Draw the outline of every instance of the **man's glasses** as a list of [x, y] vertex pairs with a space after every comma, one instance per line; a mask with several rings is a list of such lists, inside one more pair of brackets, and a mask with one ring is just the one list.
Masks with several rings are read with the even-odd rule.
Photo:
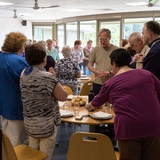
[[107, 41], [108, 40], [107, 36], [106, 38], [99, 38], [99, 41]]

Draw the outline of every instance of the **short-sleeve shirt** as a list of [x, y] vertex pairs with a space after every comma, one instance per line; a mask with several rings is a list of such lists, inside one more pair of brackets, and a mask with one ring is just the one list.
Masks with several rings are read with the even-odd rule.
[[75, 61], [70, 58], [64, 58], [59, 60], [58, 60], [54, 69], [56, 73], [56, 75], [60, 83], [63, 85], [67, 84], [76, 85], [78, 84], [77, 77], [77, 76], [80, 72], [80, 69], [77, 61]]
[[53, 48], [52, 49], [51, 53], [47, 48], [46, 51], [47, 55], [51, 55], [54, 59], [56, 61], [60, 59], [59, 53], [58, 53], [57, 49]]
[[23, 110], [25, 126], [25, 129], [28, 135], [37, 138], [47, 137], [51, 136], [54, 132], [54, 124], [58, 126], [61, 122], [61, 121], [57, 99], [53, 96], [53, 92], [58, 82], [58, 80], [50, 73], [46, 71], [43, 67], [37, 66], [32, 67], [30, 66], [23, 71], [21, 75], [20, 84], [22, 98], [23, 104]]
[[[118, 47], [112, 44], [111, 45], [109, 48], [105, 49], [104, 47], [100, 46], [95, 47], [91, 52], [89, 56], [89, 62], [93, 64], [95, 64], [95, 68], [99, 70], [108, 71], [112, 70], [111, 69], [111, 64], [109, 56], [113, 50], [117, 49]], [[107, 79], [109, 79], [109, 77], [103, 79], [99, 78], [96, 74], [95, 76], [94, 83], [96, 83], [102, 85], [106, 82]]]
[[74, 60], [78, 62], [78, 64], [83, 62], [84, 55], [82, 46], [79, 50], [75, 50], [74, 48], [71, 48], [72, 54], [71, 55], [73, 59]]

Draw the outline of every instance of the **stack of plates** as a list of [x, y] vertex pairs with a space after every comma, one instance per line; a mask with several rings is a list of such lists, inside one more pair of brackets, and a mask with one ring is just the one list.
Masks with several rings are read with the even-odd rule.
[[111, 114], [100, 111], [98, 112], [94, 112], [96, 113], [89, 114], [92, 118], [97, 119], [108, 119], [112, 118], [113, 115]]

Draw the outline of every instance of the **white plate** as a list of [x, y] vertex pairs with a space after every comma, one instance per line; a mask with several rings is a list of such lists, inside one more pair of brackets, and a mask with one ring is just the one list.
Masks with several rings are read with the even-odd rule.
[[63, 107], [65, 102], [59, 101], [58, 102], [59, 107]]
[[64, 118], [73, 116], [73, 112], [72, 111], [60, 110], [61, 117], [65, 117]]
[[81, 75], [81, 78], [87, 77], [87, 75]]
[[90, 80], [90, 78], [86, 77], [82, 78], [79, 79], [81, 80]]
[[113, 117], [113, 115], [111, 114], [100, 111], [98, 112], [94, 112], [96, 113], [89, 114], [92, 118], [97, 119], [109, 119]]
[[88, 96], [84, 96], [74, 95], [68, 95], [68, 97], [66, 98], [70, 99], [78, 97], [84, 98], [88, 99]]

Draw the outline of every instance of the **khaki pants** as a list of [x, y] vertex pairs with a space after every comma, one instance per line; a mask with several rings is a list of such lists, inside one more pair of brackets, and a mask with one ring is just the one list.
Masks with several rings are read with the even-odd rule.
[[29, 137], [29, 146], [30, 146], [47, 154], [49, 156], [44, 160], [50, 160], [52, 159], [52, 155], [55, 147], [57, 132], [57, 126], [54, 126], [54, 132], [52, 136], [45, 138], [34, 138], [30, 136]]
[[12, 145], [14, 146], [12, 147], [19, 145], [19, 144], [23, 144], [24, 142], [25, 131], [24, 126], [24, 121], [22, 120], [8, 120], [4, 118], [1, 115], [0, 119], [1, 117], [1, 123], [3, 132], [7, 135], [10, 140]]
[[131, 140], [118, 140], [118, 144], [120, 153], [120, 159], [118, 160], [160, 160], [160, 135], [158, 135], [156, 136], [144, 138], [142, 138]]

